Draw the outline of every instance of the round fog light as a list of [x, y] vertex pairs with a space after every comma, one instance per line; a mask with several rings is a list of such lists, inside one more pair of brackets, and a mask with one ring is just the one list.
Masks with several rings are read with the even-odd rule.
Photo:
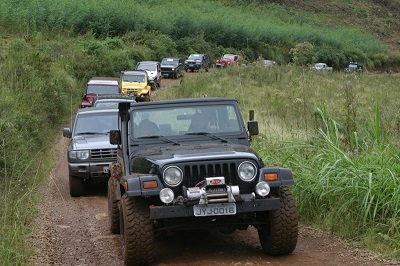
[[161, 190], [159, 195], [160, 199], [163, 203], [167, 204], [171, 203], [174, 199], [174, 192], [169, 188], [165, 188]]
[[267, 196], [270, 192], [270, 187], [267, 182], [261, 181], [263, 182], [259, 182], [256, 186], [256, 192], [258, 195], [262, 197]]

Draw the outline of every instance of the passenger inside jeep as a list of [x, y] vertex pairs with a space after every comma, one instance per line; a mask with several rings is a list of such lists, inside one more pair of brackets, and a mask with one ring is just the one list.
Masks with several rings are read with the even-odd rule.
[[155, 136], [159, 135], [159, 129], [156, 123], [153, 122], [148, 119], [146, 119], [141, 121], [138, 127], [138, 132], [137, 137]]
[[209, 132], [211, 122], [210, 118], [206, 115], [201, 113], [195, 113], [192, 118], [191, 123], [189, 127], [188, 132]]

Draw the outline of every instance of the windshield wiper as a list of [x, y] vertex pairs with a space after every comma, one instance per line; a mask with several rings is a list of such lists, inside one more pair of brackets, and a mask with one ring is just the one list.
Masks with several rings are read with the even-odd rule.
[[97, 132], [83, 132], [75, 134], [78, 135], [90, 135], [99, 134], [103, 134], [105, 133]]
[[163, 136], [155, 135], [150, 135], [152, 136], [148, 136], [138, 137], [138, 139], [158, 139], [163, 141], [172, 143], [176, 145], [180, 145], [181, 144], [175, 141], [170, 139]]
[[225, 143], [228, 143], [229, 141], [223, 138], [216, 135], [212, 134], [208, 132], [192, 132], [188, 133], [185, 133], [185, 135], [200, 135], [207, 136], [211, 138], [220, 140]]

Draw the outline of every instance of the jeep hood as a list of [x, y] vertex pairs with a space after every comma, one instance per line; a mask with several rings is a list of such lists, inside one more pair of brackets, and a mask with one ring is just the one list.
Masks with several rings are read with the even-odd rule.
[[199, 145], [186, 145], [162, 147], [156, 147], [144, 150], [141, 150], [131, 155], [133, 168], [140, 169], [146, 171], [148, 170], [142, 168], [147, 164], [150, 168], [153, 163], [159, 166], [176, 162], [213, 160], [233, 159], [244, 158], [262, 162], [262, 160], [253, 149], [245, 145], [235, 144], [203, 144]]
[[118, 146], [110, 144], [109, 139], [109, 135], [107, 134], [94, 134], [92, 135], [83, 135], [75, 136], [72, 140], [72, 144], [74, 148], [74, 150], [93, 149], [106, 149], [115, 148]]
[[125, 89], [142, 89], [146, 87], [147, 85], [146, 83], [132, 82], [123, 82], [122, 84], [122, 88]]

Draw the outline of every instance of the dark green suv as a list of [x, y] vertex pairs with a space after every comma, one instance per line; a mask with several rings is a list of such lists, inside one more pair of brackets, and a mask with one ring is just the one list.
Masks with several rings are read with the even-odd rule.
[[164, 232], [198, 229], [216, 229], [224, 233], [232, 233], [236, 230], [245, 230], [252, 225], [257, 229], [261, 245], [265, 253], [272, 255], [284, 255], [292, 253], [297, 244], [298, 226], [298, 218], [293, 196], [289, 188], [294, 182], [290, 169], [265, 164], [261, 157], [249, 146], [251, 137], [258, 134], [258, 123], [255, 121], [243, 122], [237, 100], [224, 98], [197, 98], [129, 104], [119, 103], [119, 129], [111, 132], [110, 143], [118, 146], [117, 161], [110, 166], [110, 176], [108, 186], [108, 207], [109, 227], [112, 232], [121, 234], [122, 254], [126, 265], [149, 264], [153, 259], [155, 235]]

